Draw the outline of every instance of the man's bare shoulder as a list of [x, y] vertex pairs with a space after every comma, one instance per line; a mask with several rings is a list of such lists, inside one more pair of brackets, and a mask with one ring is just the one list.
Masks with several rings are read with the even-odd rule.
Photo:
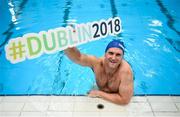
[[129, 76], [131, 78], [133, 78], [133, 74], [132, 69], [129, 63], [125, 60], [123, 60], [121, 65], [122, 65], [120, 68], [119, 73], [122, 74]]
[[89, 60], [90, 60], [93, 65], [97, 65], [97, 64], [101, 63], [102, 59], [103, 58], [99, 58], [97, 57], [92, 55], [88, 55]]
[[125, 60], [123, 60], [122, 63], [123, 70], [127, 71], [132, 72], [130, 64]]

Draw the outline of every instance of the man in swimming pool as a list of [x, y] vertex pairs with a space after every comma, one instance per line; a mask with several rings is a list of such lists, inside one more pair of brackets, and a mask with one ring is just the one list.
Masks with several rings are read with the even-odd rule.
[[91, 68], [94, 72], [96, 78], [96, 82], [99, 89], [100, 90], [92, 90], [89, 92], [89, 96], [94, 97], [99, 97], [109, 101], [117, 104], [124, 105], [129, 103], [131, 98], [133, 95], [133, 74], [130, 65], [123, 59], [124, 53], [124, 45], [122, 41], [118, 40], [113, 40], [107, 45], [104, 56], [100, 58], [98, 58], [94, 56], [82, 54], [76, 47], [69, 48], [65, 50], [65, 54], [74, 62], [83, 66], [87, 66]]

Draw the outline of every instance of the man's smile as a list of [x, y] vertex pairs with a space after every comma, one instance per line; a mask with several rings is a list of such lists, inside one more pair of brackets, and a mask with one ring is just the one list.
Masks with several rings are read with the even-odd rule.
[[114, 60], [110, 60], [109, 58], [109, 62], [114, 64], [118, 62]]

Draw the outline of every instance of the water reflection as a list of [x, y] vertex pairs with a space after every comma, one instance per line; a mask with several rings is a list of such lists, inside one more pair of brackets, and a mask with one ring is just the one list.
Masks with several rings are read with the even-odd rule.
[[[9, 24], [9, 28], [5, 31], [3, 33], [4, 37], [5, 36], [3, 40], [3, 42], [1, 38], [0, 48], [3, 48], [6, 43], [7, 43], [10, 38], [12, 38], [12, 36], [14, 32], [11, 30], [14, 30], [15, 27], [18, 23], [18, 18], [21, 13], [22, 13], [23, 9], [25, 6], [28, 0], [23, 0], [19, 5], [18, 7], [18, 4], [14, 4], [14, 1], [13, 0], [9, 0], [8, 5], [9, 11], [11, 14], [11, 23]], [[2, 49], [0, 49], [0, 54], [1, 52], [2, 51], [4, 50]], [[21, 29], [19, 28], [17, 27], [17, 29]]]
[[[172, 30], [178, 35], [178, 39], [180, 35], [180, 31], [179, 30], [175, 28], [174, 24], [176, 20], [175, 20], [166, 7], [161, 0], [156, 0], [157, 3], [160, 8], [161, 12], [166, 16], [167, 20], [167, 26]], [[164, 38], [168, 40], [168, 41], [172, 46], [173, 47], [174, 47], [176, 51], [180, 52], [180, 41], [179, 40], [175, 41], [174, 40], [169, 38]]]
[[155, 26], [153, 27], [157, 26], [158, 28], [158, 26], [161, 27], [162, 27], [162, 22], [158, 20], [152, 20], [150, 24], [148, 25], [151, 26]]

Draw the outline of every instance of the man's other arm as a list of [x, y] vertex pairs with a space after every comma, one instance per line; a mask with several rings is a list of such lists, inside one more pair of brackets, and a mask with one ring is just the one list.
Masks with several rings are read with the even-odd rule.
[[99, 90], [94, 90], [90, 91], [90, 92], [89, 96], [94, 97], [99, 97], [111, 102], [116, 103], [114, 104], [124, 105], [129, 103], [131, 99], [131, 98], [133, 95], [133, 79], [132, 77], [128, 75], [129, 76], [124, 77], [121, 81], [121, 83], [119, 87], [119, 92], [117, 93], [107, 93], [103, 91]]

